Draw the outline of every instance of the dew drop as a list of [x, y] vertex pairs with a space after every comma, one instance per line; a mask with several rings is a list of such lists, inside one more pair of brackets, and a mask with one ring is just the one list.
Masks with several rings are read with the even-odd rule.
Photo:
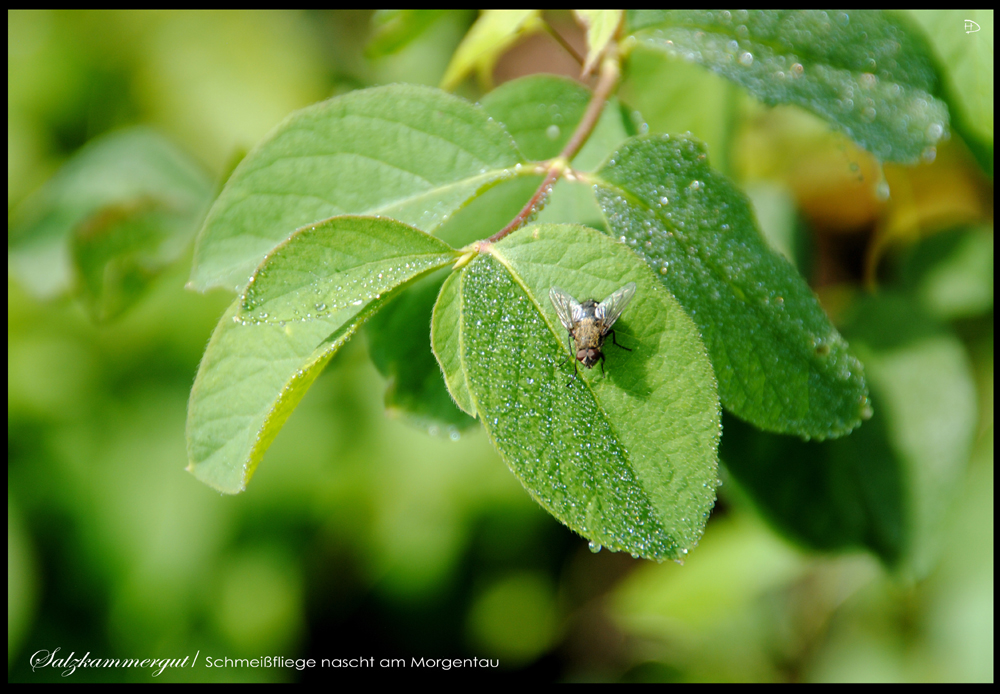
[[888, 183], [884, 178], [877, 183], [875, 193], [877, 199], [881, 202], [886, 202], [890, 197], [891, 191]]

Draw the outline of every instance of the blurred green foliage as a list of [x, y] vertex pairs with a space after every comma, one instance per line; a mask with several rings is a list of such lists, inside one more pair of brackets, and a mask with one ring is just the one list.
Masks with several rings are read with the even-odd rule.
[[[878, 444], [912, 467], [912, 506], [933, 486], [935, 506], [914, 508], [925, 545], [914, 562], [891, 574], [868, 553], [820, 556], [797, 549], [795, 528], [775, 509], [754, 508], [743, 490], [749, 484], [733, 464], [703, 540], [683, 565], [657, 565], [588, 548], [529, 499], [478, 428], [438, 439], [384, 414], [385, 385], [358, 338], [338, 353], [276, 440], [249, 493], [223, 498], [185, 473], [184, 423], [189, 390], [207, 339], [231, 297], [185, 292], [190, 255], [168, 264], [118, 320], [97, 326], [83, 301], [38, 299], [8, 273], [8, 680], [151, 681], [148, 669], [80, 670], [67, 679], [54, 667], [32, 671], [28, 661], [39, 649], [122, 658], [200, 657], [500, 657], [504, 674], [546, 680], [993, 680], [993, 315], [992, 171], [981, 173], [982, 151], [992, 149], [992, 97], [983, 100], [983, 54], [992, 55], [992, 11], [978, 33], [965, 35], [960, 11], [916, 17], [929, 33], [944, 74], [979, 142], [947, 142], [933, 165], [887, 171], [894, 197], [875, 202], [868, 158], [808, 117], [789, 117], [786, 106], [767, 111], [717, 77], [637, 52], [621, 95], [652, 133], [691, 130], [710, 145], [713, 162], [748, 188], [765, 232], [818, 288], [823, 305], [872, 367], [876, 413], [884, 412]], [[365, 49], [372, 30], [370, 13], [8, 12], [8, 226], [25, 200], [88, 141], [133, 123], [153, 127], [218, 180], [229, 173], [235, 153], [245, 151], [290, 112], [335, 93], [395, 80], [436, 85], [474, 15], [448, 12], [420, 26], [400, 49]], [[778, 464], [808, 469], [845, 455], [820, 444], [771, 445], [752, 430], [746, 448], [723, 436], [723, 459], [764, 450], [792, 449]], [[207, 669], [201, 666], [161, 674], [164, 681], [329, 679], [329, 672], [287, 669]], [[866, 241], [891, 226], [894, 242], [872, 261], [881, 290], [863, 299]], [[948, 180], [988, 191], [959, 206]], [[931, 182], [925, 195], [899, 195], [921, 174]]]

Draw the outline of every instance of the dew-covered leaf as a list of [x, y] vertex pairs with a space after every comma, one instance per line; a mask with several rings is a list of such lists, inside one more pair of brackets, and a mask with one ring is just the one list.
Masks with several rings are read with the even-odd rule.
[[816, 297], [791, 265], [768, 247], [758, 231], [748, 201], [727, 179], [709, 168], [705, 147], [694, 139], [650, 136], [631, 139], [594, 177], [596, 196], [607, 218], [609, 233], [626, 241], [646, 261], [699, 326], [717, 376], [722, 404], [736, 415], [766, 430], [817, 438], [840, 436], [857, 427], [870, 410], [862, 367], [820, 307]]
[[471, 416], [476, 418], [476, 410], [470, 394], [468, 382], [462, 359], [461, 327], [462, 305], [462, 293], [461, 286], [463, 273], [455, 272], [448, 276], [443, 284], [433, 310], [431, 336], [433, 351], [441, 369], [450, 395], [460, 409]]
[[240, 163], [211, 209], [196, 244], [191, 284], [200, 291], [214, 286], [241, 287], [262, 258], [297, 229], [340, 214], [367, 214], [391, 217], [431, 233], [481, 192], [518, 174], [514, 167], [523, 159], [509, 135], [477, 106], [435, 89], [410, 85], [393, 85], [349, 93], [303, 109], [286, 119]]
[[527, 76], [507, 82], [486, 94], [480, 102], [483, 109], [509, 132], [526, 158], [533, 160], [544, 160], [557, 156], [569, 140], [577, 123], [581, 120], [592, 94], [590, 90], [575, 81], [553, 75], [540, 74]]
[[640, 46], [628, 56], [628, 77], [622, 84], [617, 95], [635, 111], [632, 120], [637, 124], [633, 135], [652, 133], [688, 133], [706, 143], [712, 155], [713, 166], [724, 174], [731, 170], [730, 159], [738, 151], [741, 155], [744, 150], [734, 146], [734, 137], [743, 120], [736, 117], [744, 97], [739, 86], [695, 64], [663, 59], [662, 53]]
[[[84, 296], [99, 318], [110, 318], [131, 303], [145, 285], [168, 264], [177, 259], [190, 242], [211, 197], [211, 180], [189, 157], [156, 132], [142, 127], [114, 132], [93, 140], [72, 157], [48, 183], [22, 203], [11, 218], [8, 256], [10, 273], [37, 297], [50, 298], [70, 289], [77, 274], [83, 281]], [[141, 226], [153, 236], [133, 232]], [[102, 276], [107, 265], [109, 275]]]
[[[559, 155], [582, 118], [592, 95], [591, 91], [579, 83], [566, 78], [550, 75], [531, 75], [505, 83], [485, 96], [481, 103], [482, 108], [509, 132], [526, 158], [534, 160], [547, 160]], [[604, 222], [588, 185], [563, 178], [556, 183], [537, 219], [541, 222], [575, 223], [601, 227]], [[618, 101], [612, 97], [605, 107], [596, 127], [581, 150], [571, 162], [576, 171], [590, 171], [597, 168], [630, 134], [631, 124]], [[454, 222], [478, 204], [478, 200], [454, 217]], [[478, 236], [485, 239], [498, 228]], [[509, 220], [517, 210], [505, 217]], [[525, 202], [530, 198], [530, 194], [524, 197]]]
[[189, 469], [200, 480], [228, 494], [242, 491], [277, 433], [329, 359], [363, 322], [388, 302], [399, 288], [416, 278], [454, 261], [455, 253], [445, 243], [394, 220], [341, 216], [299, 231], [263, 261], [246, 290], [220, 320], [202, 360], [189, 403], [187, 428]]
[[[533, 497], [557, 518], [597, 546], [654, 559], [680, 559], [698, 541], [715, 498], [719, 408], [714, 377], [695, 325], [646, 267], [626, 246], [582, 226], [541, 224], [525, 227], [478, 255], [453, 282], [448, 298], [461, 291], [459, 352], [471, 399], [497, 449]], [[614, 327], [615, 336], [604, 344], [605, 363], [588, 370], [576, 365], [548, 292], [556, 285], [581, 300], [605, 298], [629, 282], [637, 283], [635, 295]]]
[[457, 258], [458, 253], [439, 239], [392, 219], [354, 216], [341, 216], [301, 229], [270, 253], [244, 290], [240, 318], [247, 321], [271, 323], [327, 317], [344, 311], [351, 312], [419, 275], [441, 267]]
[[474, 424], [474, 420], [458, 408], [448, 392], [438, 364], [432, 352], [429, 331], [431, 325], [433, 308], [444, 281], [451, 274], [445, 269], [418, 280], [374, 316], [366, 325], [370, 356], [376, 368], [389, 380], [384, 400], [387, 411], [394, 416], [399, 416], [434, 435], [457, 436], [457, 432]]
[[[592, 95], [591, 91], [579, 83], [563, 77], [542, 74], [528, 76], [508, 82], [491, 91], [482, 100], [481, 107], [509, 132], [526, 158], [534, 160], [546, 160], [557, 156], [568, 142], [584, 114]], [[597, 125], [582, 149], [574, 158], [572, 164], [575, 169], [587, 171], [597, 167], [629, 134], [630, 124], [624, 115], [617, 99], [612, 98], [607, 103]]]
[[[948, 8], [911, 10], [907, 15], [923, 29], [936, 54], [942, 75], [953, 129], [964, 141], [989, 177], [993, 178], [994, 100], [994, 9], [986, 7], [975, 9]], [[953, 27], [961, 26], [963, 31], [952, 31]]]
[[669, 10], [629, 12], [626, 26], [642, 44], [691, 62], [696, 62], [740, 84], [766, 104], [794, 103], [819, 115], [882, 160], [914, 163], [948, 133], [948, 108], [939, 98], [939, 80], [923, 36], [898, 18], [881, 11], [762, 10], [750, 11]]

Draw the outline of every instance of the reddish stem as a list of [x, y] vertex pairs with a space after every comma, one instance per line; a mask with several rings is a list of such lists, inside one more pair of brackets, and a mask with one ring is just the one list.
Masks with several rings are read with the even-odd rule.
[[529, 218], [543, 208], [547, 197], [553, 186], [568, 168], [568, 164], [586, 142], [596, 125], [608, 99], [617, 85], [619, 77], [619, 65], [616, 55], [609, 54], [602, 61], [600, 74], [591, 99], [583, 117], [559, 156], [549, 162], [546, 176], [532, 197], [517, 215], [502, 229], [487, 239], [487, 243], [495, 243], [525, 224]]

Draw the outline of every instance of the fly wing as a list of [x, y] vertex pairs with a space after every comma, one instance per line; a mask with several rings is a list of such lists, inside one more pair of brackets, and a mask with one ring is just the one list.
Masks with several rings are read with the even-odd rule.
[[574, 298], [564, 291], [556, 287], [551, 287], [549, 295], [552, 303], [561, 322], [565, 329], [572, 332], [575, 325], [579, 320], [581, 316], [581, 305]]
[[602, 301], [597, 307], [595, 311], [595, 318], [600, 321], [605, 331], [609, 330], [618, 319], [634, 295], [636, 288], [635, 282], [629, 282]]

